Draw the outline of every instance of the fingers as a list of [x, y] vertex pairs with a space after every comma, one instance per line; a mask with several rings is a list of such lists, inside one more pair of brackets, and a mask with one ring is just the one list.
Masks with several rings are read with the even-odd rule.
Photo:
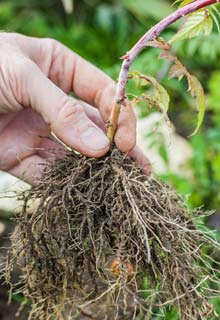
[[[49, 48], [46, 52], [51, 52], [51, 60], [52, 62], [48, 71], [49, 78], [59, 86], [65, 90], [69, 90], [74, 92], [74, 94], [82, 100], [98, 108], [105, 122], [109, 120], [112, 109], [113, 108], [115, 92], [115, 85], [112, 79], [111, 79], [100, 70], [71, 51], [64, 46], [57, 42], [52, 41], [48, 44]], [[123, 152], [127, 152], [134, 148], [136, 141], [136, 118], [130, 104], [128, 104], [122, 108], [119, 119], [117, 131], [115, 138], [115, 143]], [[43, 39], [44, 43], [41, 47], [42, 48], [47, 45]]]
[[145, 155], [141, 149], [137, 146], [135, 146], [135, 148], [131, 151], [130, 151], [128, 155], [136, 160], [141, 167], [143, 168], [143, 172], [147, 175], [150, 175], [151, 173], [151, 165], [149, 160]]
[[53, 161], [58, 158], [61, 158], [65, 156], [67, 152], [67, 149], [62, 145], [51, 135], [45, 137], [43, 137], [38, 147], [36, 148], [32, 148], [33, 154], [36, 154], [49, 162]]
[[19, 163], [14, 167], [8, 171], [11, 174], [15, 176], [32, 185], [37, 185], [39, 182], [42, 175], [44, 169], [48, 162], [44, 159], [37, 155], [33, 155], [31, 156], [26, 158]]
[[[64, 147], [50, 136], [50, 129], [46, 123], [43, 120], [40, 115], [28, 108], [29, 109], [24, 109], [18, 112], [0, 116], [0, 170], [8, 170], [18, 164], [24, 159], [34, 154], [36, 154], [45, 159], [49, 159], [62, 156], [64, 152]], [[96, 124], [104, 127], [103, 122], [97, 110], [84, 103], [83, 104], [84, 110], [89, 118]]]
[[82, 106], [86, 114], [89, 118], [92, 121], [100, 128], [106, 133], [106, 125], [103, 119], [98, 111], [98, 110], [86, 103], [82, 101], [79, 101], [79, 102]]
[[126, 153], [134, 149], [134, 148], [136, 144], [136, 117], [132, 109], [131, 104], [127, 101], [126, 105], [121, 107], [118, 124], [118, 127], [115, 134], [115, 142], [117, 146], [121, 151]]
[[[41, 136], [47, 136], [50, 134], [50, 130], [41, 117], [30, 109], [22, 110], [14, 114], [14, 118], [8, 123], [0, 133], [0, 169], [7, 171], [15, 166], [19, 163], [24, 159], [32, 155], [41, 143], [42, 139]], [[1, 116], [0, 123], [1, 123], [2, 118]]]
[[[32, 185], [37, 185], [43, 173], [44, 168], [48, 164], [48, 160], [38, 155], [32, 155], [24, 159], [16, 165], [16, 166], [9, 170], [9, 173], [19, 178]], [[138, 162], [143, 168], [143, 172], [148, 175], [150, 175], [151, 171], [151, 167], [149, 161], [139, 147], [136, 146], [128, 155], [134, 158], [138, 161]]]
[[109, 148], [109, 142], [106, 136], [101, 129], [90, 120], [86, 114], [82, 106], [78, 101], [65, 94], [62, 90], [49, 80], [33, 62], [26, 58], [22, 58], [21, 64], [17, 63], [16, 73], [14, 77], [17, 77], [16, 82], [17, 85], [15, 95], [21, 105], [28, 107], [30, 106], [42, 116], [44, 120], [50, 127], [54, 134], [64, 143], [70, 147], [75, 149], [84, 154], [91, 157], [99, 157], [105, 154]]
[[[5, 37], [10, 37], [10, 41], [17, 44], [21, 51], [39, 66], [43, 73], [67, 94], [69, 94], [72, 90], [77, 97], [93, 106], [98, 108], [105, 122], [108, 121], [113, 107], [115, 91], [115, 84], [107, 75], [93, 65], [86, 61], [76, 54], [58, 42], [50, 39], [41, 39], [31, 38], [15, 34], [5, 34]], [[118, 148], [124, 152], [127, 152], [134, 148], [136, 135], [136, 121], [134, 113], [129, 103], [127, 106], [122, 108], [118, 124], [117, 132], [115, 138], [115, 142]]]

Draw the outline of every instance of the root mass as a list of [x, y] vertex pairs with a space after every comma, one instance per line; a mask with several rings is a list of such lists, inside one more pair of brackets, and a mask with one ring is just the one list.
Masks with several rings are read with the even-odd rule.
[[[15, 292], [21, 292], [32, 304], [29, 318], [41, 320], [58, 319], [149, 319], [155, 310], [167, 309], [167, 305], [171, 305], [178, 310], [180, 319], [208, 319], [216, 315], [213, 307], [208, 301], [208, 295], [214, 295], [209, 285], [211, 281], [217, 282], [215, 273], [211, 267], [206, 265], [202, 246], [214, 246], [212, 239], [195, 227], [192, 216], [198, 216], [202, 213], [198, 209], [192, 213], [183, 200], [171, 187], [152, 176], [148, 177], [143, 174], [140, 167], [131, 159], [115, 149], [101, 159], [89, 159], [74, 152], [69, 152], [64, 158], [56, 160], [53, 164], [46, 168], [41, 182], [23, 195], [24, 199], [23, 211], [16, 217], [17, 226], [12, 238], [12, 246], [8, 253], [4, 276]], [[20, 283], [12, 283], [12, 272], [17, 265], [21, 270]]]

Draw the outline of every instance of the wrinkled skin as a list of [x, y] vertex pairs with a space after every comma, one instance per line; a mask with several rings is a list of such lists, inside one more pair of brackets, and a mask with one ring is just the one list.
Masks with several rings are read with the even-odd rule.
[[[34, 38], [12, 33], [0, 33], [0, 169], [8, 172], [34, 185], [41, 175], [43, 166], [51, 157], [51, 153], [46, 150], [59, 147], [57, 141], [52, 137], [51, 132], [68, 146], [90, 157], [102, 157], [109, 149], [109, 142], [106, 136], [105, 122], [109, 119], [112, 110], [115, 87], [114, 83], [107, 75], [55, 40]], [[118, 128], [115, 138], [115, 142], [118, 148], [136, 158], [145, 170], [149, 170], [149, 162], [142, 152], [136, 145], [136, 121], [133, 109], [129, 105], [121, 110]], [[77, 99], [69, 95], [72, 91]]]

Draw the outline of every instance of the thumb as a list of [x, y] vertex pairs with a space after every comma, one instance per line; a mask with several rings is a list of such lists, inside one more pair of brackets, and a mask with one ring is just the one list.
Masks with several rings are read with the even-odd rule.
[[73, 98], [67, 95], [44, 75], [38, 67], [33, 62], [26, 58], [20, 71], [19, 81], [16, 82], [19, 84], [21, 104], [32, 107], [36, 111], [37, 111], [50, 126], [52, 132], [65, 144], [90, 157], [99, 157], [105, 154], [109, 148], [109, 140], [100, 128], [95, 125], [87, 116], [80, 102]]

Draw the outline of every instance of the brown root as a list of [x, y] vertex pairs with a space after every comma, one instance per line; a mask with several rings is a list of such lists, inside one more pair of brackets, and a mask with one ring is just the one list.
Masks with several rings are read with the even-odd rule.
[[[208, 296], [217, 295], [216, 291], [211, 289], [211, 284], [218, 281], [216, 273], [206, 261], [204, 246], [215, 246], [214, 240], [195, 227], [191, 212], [182, 199], [171, 187], [152, 176], [148, 177], [142, 174], [141, 170], [135, 162], [114, 148], [109, 154], [100, 159], [90, 159], [70, 151], [63, 159], [56, 160], [52, 165], [46, 168], [41, 183], [25, 194], [23, 212], [17, 216], [17, 227], [12, 237], [12, 246], [8, 254], [5, 272], [6, 282], [32, 302], [32, 310], [29, 318], [38, 320], [69, 319], [108, 319], [144, 319], [155, 310], [166, 308], [167, 305], [171, 305], [178, 310], [180, 319], [207, 319], [216, 315], [213, 307], [208, 301]], [[11, 275], [14, 268], [19, 265], [21, 273], [19, 284], [12, 284]], [[199, 209], [194, 212], [194, 217], [201, 214]]]

